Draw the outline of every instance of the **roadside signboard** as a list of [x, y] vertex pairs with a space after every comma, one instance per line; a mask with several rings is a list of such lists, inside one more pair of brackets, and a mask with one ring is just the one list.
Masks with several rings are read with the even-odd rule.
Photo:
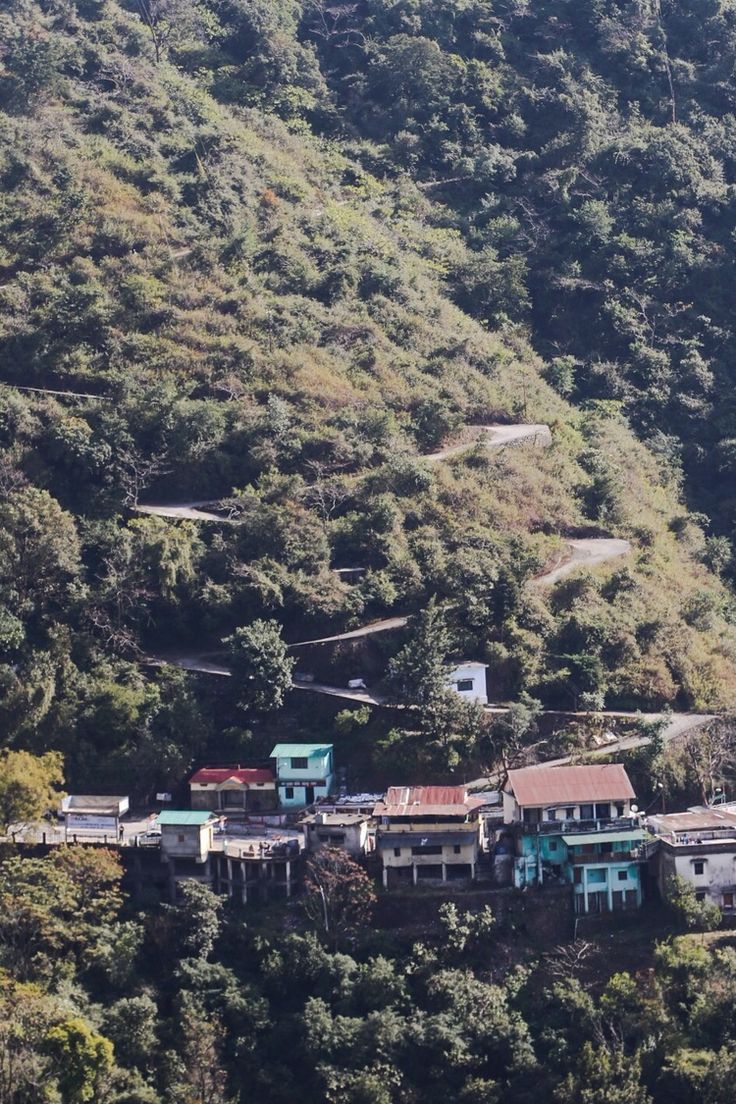
[[112, 832], [117, 832], [118, 819], [113, 816], [107, 816], [79, 813], [67, 812], [65, 817], [67, 829], [82, 830], [108, 830]]

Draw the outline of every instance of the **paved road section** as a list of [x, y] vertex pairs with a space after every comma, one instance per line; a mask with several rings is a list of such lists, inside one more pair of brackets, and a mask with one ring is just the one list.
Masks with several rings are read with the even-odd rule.
[[337, 642], [344, 640], [357, 639], [378, 633], [403, 628], [408, 622], [409, 616], [397, 616], [370, 623], [357, 629], [336, 635], [293, 643], [288, 646], [292, 648], [314, 645]]
[[228, 677], [232, 675], [231, 669], [217, 662], [213, 662], [204, 656], [189, 654], [165, 654], [167, 655], [149, 656], [143, 661], [146, 665], [160, 667], [169, 665], [179, 667], [185, 670], [213, 675]]
[[584, 539], [571, 539], [566, 542], [571, 550], [571, 554], [562, 563], [551, 570], [537, 577], [535, 581], [539, 584], [551, 585], [570, 574], [579, 567], [591, 567], [601, 563], [622, 557], [630, 553], [632, 545], [627, 540], [611, 538], [588, 538]]
[[527, 442], [538, 447], [548, 447], [553, 442], [550, 427], [542, 424], [527, 424], [525, 425], [503, 425], [467, 426], [467, 432], [473, 434], [469, 440], [447, 447], [434, 453], [425, 455], [423, 459], [433, 462], [445, 460], [473, 448], [480, 442], [487, 448], [499, 448]]
[[238, 524], [237, 520], [202, 508], [213, 505], [213, 501], [195, 501], [191, 502], [172, 504], [138, 504], [130, 508], [136, 512], [149, 515], [175, 519], [207, 521], [229, 524]]

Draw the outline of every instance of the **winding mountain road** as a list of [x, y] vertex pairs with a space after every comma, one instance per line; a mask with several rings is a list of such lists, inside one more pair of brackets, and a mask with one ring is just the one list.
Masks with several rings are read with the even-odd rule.
[[472, 433], [471, 439], [445, 448], [433, 453], [424, 455], [423, 459], [432, 462], [443, 461], [468, 450], [480, 443], [487, 448], [500, 448], [529, 441], [537, 447], [548, 447], [553, 442], [550, 427], [543, 424], [516, 425], [491, 425], [466, 427], [466, 433]]
[[[446, 459], [472, 448], [480, 440], [489, 448], [498, 448], [531, 440], [536, 446], [545, 447], [551, 444], [552, 438], [549, 426], [538, 424], [523, 425], [466, 426], [465, 433], [472, 435], [470, 439], [422, 457], [430, 462], [434, 462]], [[205, 508], [217, 505], [217, 500], [209, 500], [164, 504], [136, 504], [132, 508], [135, 512], [178, 520], [182, 519], [230, 524], [240, 524], [238, 519], [221, 515]], [[357, 574], [360, 569], [337, 569], [340, 575]], [[79, 397], [94, 398], [98, 396], [79, 394]], [[320, 643], [324, 641], [316, 641], [308, 643]]]

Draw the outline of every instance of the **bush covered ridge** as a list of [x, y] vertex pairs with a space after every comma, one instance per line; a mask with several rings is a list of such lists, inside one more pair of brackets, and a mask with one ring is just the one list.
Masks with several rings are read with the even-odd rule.
[[[139, 779], [145, 763], [163, 789], [181, 775], [214, 729], [243, 730], [237, 692], [204, 687], [175, 672], [142, 674], [136, 660], [151, 650], [213, 648], [238, 625], [275, 618], [291, 640], [423, 608], [432, 594], [449, 607], [454, 651], [489, 661], [495, 699], [530, 693], [552, 706], [722, 708], [732, 705], [735, 651], [731, 593], [717, 575], [729, 570], [730, 547], [683, 507], [678, 449], [665, 419], [646, 447], [630, 432], [627, 417], [645, 425], [629, 392], [583, 387], [578, 354], [540, 339], [538, 295], [528, 280], [542, 267], [485, 235], [532, 233], [503, 209], [520, 164], [538, 167], [529, 120], [511, 118], [523, 100], [542, 134], [546, 100], [561, 96], [546, 61], [522, 95], [521, 33], [548, 16], [476, 5], [331, 11], [316, 5], [148, 2], [148, 25], [133, 3], [14, 0], [1, 17], [0, 361], [4, 383], [97, 395], [97, 400], [1, 389], [0, 720], [8, 739], [39, 750], [64, 749], [75, 779]], [[588, 533], [626, 537], [634, 553], [609, 570], [572, 578], [545, 595], [533, 577], [565, 552], [564, 536]], [[439, 466], [420, 459], [469, 425], [495, 421], [549, 422], [553, 447], [469, 451]], [[176, 522], [130, 514], [136, 502], [224, 499], [234, 525]], [[604, 95], [592, 75], [568, 94], [580, 108], [584, 134], [608, 120], [584, 105]], [[556, 168], [543, 217], [555, 218], [564, 184]], [[581, 309], [575, 332], [593, 344], [601, 326]], [[331, 567], [367, 566], [364, 579], [349, 585]], [[552, 163], [560, 142], [548, 135]]]

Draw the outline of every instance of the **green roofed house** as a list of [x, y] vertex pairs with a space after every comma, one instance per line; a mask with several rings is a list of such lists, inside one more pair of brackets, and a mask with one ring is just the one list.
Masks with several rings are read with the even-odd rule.
[[160, 812], [157, 819], [161, 829], [161, 858], [175, 864], [179, 860], [185, 860], [198, 864], [204, 864], [212, 847], [213, 837], [213, 828], [218, 818], [210, 811], [168, 810]]
[[278, 792], [280, 804], [286, 808], [310, 805], [320, 798], [327, 797], [332, 789], [333, 777], [333, 744], [282, 743], [275, 746], [270, 755], [275, 762]]
[[513, 862], [513, 883], [517, 887], [571, 884], [573, 890], [575, 913], [582, 914], [638, 909], [642, 902], [640, 869], [644, 859], [643, 843], [646, 835], [639, 822], [632, 788], [624, 767], [618, 763], [597, 765], [523, 768], [509, 771], [503, 794], [505, 824], [515, 826], [516, 852]]

